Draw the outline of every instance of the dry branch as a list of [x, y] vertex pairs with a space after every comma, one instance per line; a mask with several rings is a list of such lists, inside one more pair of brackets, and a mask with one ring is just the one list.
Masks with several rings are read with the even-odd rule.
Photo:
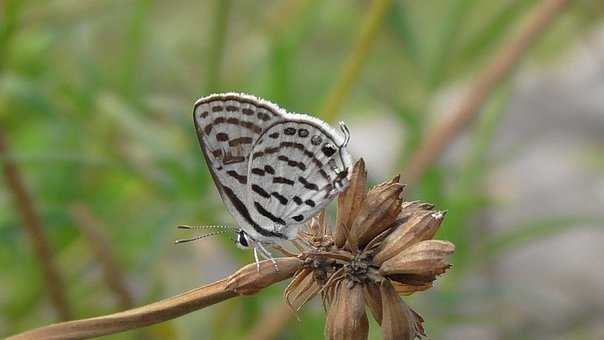
[[510, 74], [526, 52], [543, 33], [549, 24], [561, 13], [563, 8], [569, 1], [565, 0], [544, 0], [528, 19], [523, 29], [519, 31], [518, 35], [505, 44], [495, 56], [492, 62], [478, 75], [465, 96], [451, 114], [445, 115], [448, 119], [441, 125], [435, 128], [429, 133], [408, 162], [406, 169], [402, 172], [404, 176], [404, 182], [410, 185], [416, 182], [430, 165], [434, 162], [450, 143], [470, 121], [502, 81]]
[[273, 265], [269, 260], [261, 262], [260, 271], [256, 271], [256, 263], [247, 265], [229, 277], [170, 298], [165, 299], [145, 306], [105, 316], [59, 323], [31, 330], [8, 338], [12, 340], [23, 339], [79, 339], [102, 336], [146, 326], [169, 320], [239, 295], [253, 294], [268, 286], [291, 277], [302, 265], [302, 261], [296, 258], [289, 257], [277, 259], [279, 271], [275, 273]]
[[18, 211], [22, 221], [22, 226], [29, 237], [42, 270], [45, 282], [49, 295], [52, 306], [56, 312], [60, 320], [66, 320], [70, 318], [70, 308], [64, 294], [64, 286], [62, 277], [53, 259], [53, 254], [50, 247], [42, 226], [40, 219], [27, 192], [19, 171], [11, 156], [7, 140], [3, 131], [0, 127], [0, 160], [8, 189], [12, 193], [16, 210]]

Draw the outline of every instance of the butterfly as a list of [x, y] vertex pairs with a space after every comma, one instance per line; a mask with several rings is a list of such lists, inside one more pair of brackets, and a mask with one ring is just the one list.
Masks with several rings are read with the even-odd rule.
[[350, 179], [352, 159], [346, 148], [350, 139], [349, 130], [343, 122], [339, 123], [340, 131], [335, 130], [323, 121], [305, 114], [290, 113], [271, 102], [248, 94], [232, 93], [221, 93], [201, 98], [194, 105], [193, 118], [199, 142], [207, 166], [225, 206], [238, 224], [236, 242], [237, 246], [244, 248], [252, 247], [258, 265], [258, 251], [267, 258], [276, 263], [264, 245], [276, 244], [295, 238], [299, 227], [323, 208], [341, 192], [346, 189]]

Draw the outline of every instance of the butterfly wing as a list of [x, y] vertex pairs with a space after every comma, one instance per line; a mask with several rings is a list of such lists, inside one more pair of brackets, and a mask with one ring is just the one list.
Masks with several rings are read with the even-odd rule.
[[262, 229], [281, 234], [280, 238], [292, 239], [297, 234], [297, 227], [315, 214], [324, 207], [347, 185], [349, 169], [352, 163], [350, 155], [343, 146], [345, 138], [320, 120], [302, 114], [286, 114], [286, 120], [274, 124], [262, 134], [254, 145], [249, 163], [247, 189], [247, 205], [251, 212], [251, 217]]
[[194, 121], [200, 145], [209, 170], [221, 196], [229, 212], [233, 216], [240, 227], [252, 226], [256, 225], [245, 203], [247, 190], [248, 176], [248, 160], [253, 146], [261, 135], [269, 126], [284, 120], [285, 111], [271, 103], [250, 95], [231, 93], [213, 95], [199, 99], [194, 106]]

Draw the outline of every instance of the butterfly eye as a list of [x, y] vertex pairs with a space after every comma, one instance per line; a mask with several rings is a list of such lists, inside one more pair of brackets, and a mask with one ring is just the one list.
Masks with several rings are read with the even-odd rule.
[[242, 248], [247, 248], [249, 247], [249, 243], [247, 237], [247, 236], [243, 230], [242, 230], [237, 233], [236, 245]]

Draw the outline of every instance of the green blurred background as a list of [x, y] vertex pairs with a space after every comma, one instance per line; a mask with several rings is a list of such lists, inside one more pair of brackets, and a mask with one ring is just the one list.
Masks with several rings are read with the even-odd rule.
[[[251, 260], [251, 253], [237, 249], [226, 236], [174, 247], [177, 224], [233, 223], [216, 192], [201, 156], [192, 123], [192, 105], [198, 97], [221, 91], [248, 92], [275, 102], [291, 111], [310, 112], [327, 120], [345, 120], [352, 131], [351, 152], [366, 159], [372, 184], [399, 174], [430, 128], [439, 124], [454, 108], [472, 80], [490, 61], [509, 37], [516, 35], [540, 1], [522, 0], [392, 1], [376, 25], [379, 29], [367, 37], [366, 58], [355, 47], [376, 1], [285, 0], [281, 1], [5, 0], [0, 1], [0, 129], [10, 150], [0, 156], [17, 167], [45, 233], [63, 282], [60, 288], [67, 300], [70, 318], [92, 317], [159, 300], [223, 277]], [[425, 319], [430, 339], [604, 339], [603, 203], [604, 196], [604, 4], [598, 0], [574, 1], [551, 25], [511, 76], [499, 84], [475, 119], [405, 197], [433, 202], [449, 213], [437, 238], [452, 240], [457, 246], [452, 270], [431, 290], [406, 299]], [[41, 267], [4, 175], [0, 181], [0, 337], [60, 320], [50, 301]], [[260, 328], [271, 327], [282, 308], [283, 283], [250, 298], [237, 298], [147, 329], [115, 335], [107, 338], [243, 339]], [[319, 302], [305, 307], [299, 323], [294, 318], [278, 327], [276, 339], [315, 339], [323, 336], [324, 315]], [[345, 78], [347, 61], [358, 59], [361, 68], [357, 77]], [[349, 88], [340, 105], [325, 104], [343, 87]], [[374, 323], [371, 338], [380, 339]]]

